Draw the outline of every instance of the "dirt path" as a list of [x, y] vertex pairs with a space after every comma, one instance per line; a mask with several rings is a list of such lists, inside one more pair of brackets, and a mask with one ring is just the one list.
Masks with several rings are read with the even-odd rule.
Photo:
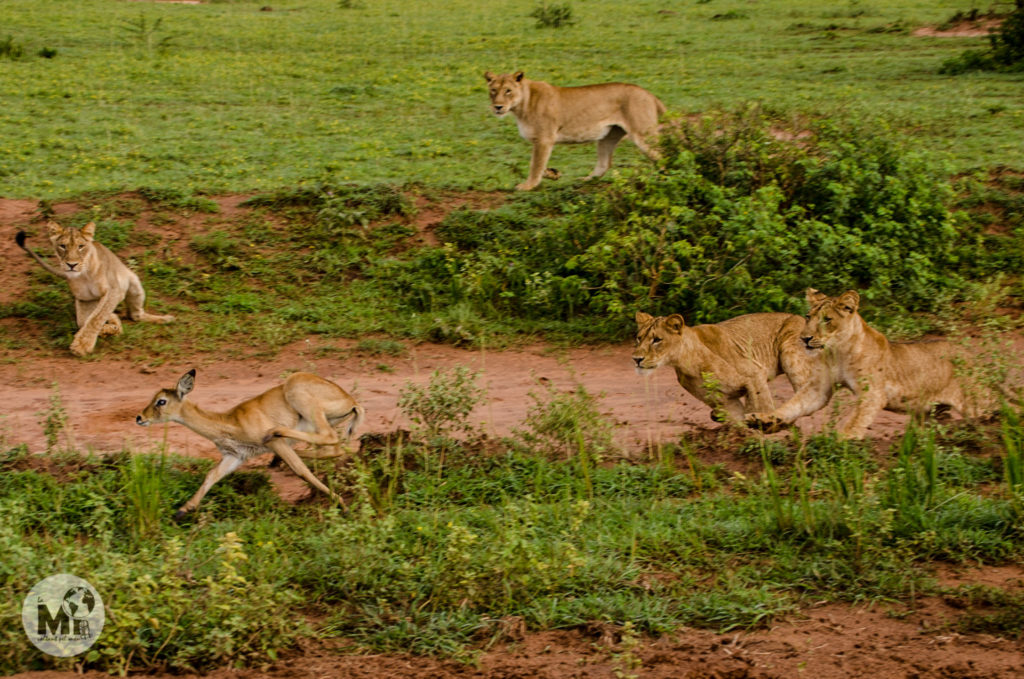
[[[27, 443], [32, 453], [46, 450], [42, 421], [56, 384], [68, 415], [69, 433], [76, 445], [101, 451], [119, 450], [126, 446], [144, 451], [166, 439], [172, 450], [188, 455], [212, 455], [212, 445], [178, 424], [149, 429], [137, 428], [133, 419], [159, 388], [173, 387], [180, 375], [190, 367], [197, 367], [196, 388], [190, 398], [205, 408], [223, 410], [278, 383], [289, 372], [306, 369], [338, 382], [364, 405], [368, 416], [362, 432], [388, 432], [411, 425], [396, 406], [400, 390], [407, 382], [426, 384], [432, 371], [464, 366], [480, 373], [478, 381], [489, 396], [473, 413], [470, 420], [490, 436], [507, 436], [523, 423], [533, 402], [529, 393], [543, 394], [545, 383], [561, 390], [573, 390], [579, 384], [600, 397], [601, 410], [615, 425], [618, 442], [628, 452], [641, 451], [651, 443], [674, 441], [685, 430], [717, 428], [708, 407], [682, 390], [670, 369], [659, 370], [646, 379], [636, 375], [631, 365], [629, 345], [564, 349], [536, 346], [501, 352], [469, 351], [445, 345], [419, 344], [410, 347], [405, 357], [352, 357], [353, 342], [310, 339], [291, 344], [272, 360], [229, 360], [200, 356], [194, 365], [168, 365], [157, 370], [125, 360], [81, 361], [70, 357], [37, 357], [0, 364], [0, 407], [11, 443]], [[904, 418], [886, 412], [872, 430], [883, 439], [901, 427]], [[784, 378], [775, 382], [777, 397], [786, 398], [791, 392]], [[821, 425], [825, 413], [803, 425], [810, 430]], [[333, 350], [344, 358], [331, 358]]]

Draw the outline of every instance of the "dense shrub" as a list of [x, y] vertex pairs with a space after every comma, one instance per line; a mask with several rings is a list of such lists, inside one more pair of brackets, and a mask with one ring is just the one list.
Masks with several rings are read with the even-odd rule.
[[390, 273], [404, 299], [417, 309], [432, 310], [460, 302], [489, 317], [553, 318], [598, 317], [591, 329], [621, 330], [637, 308], [654, 313], [681, 312], [694, 322], [717, 321], [743, 312], [802, 309], [803, 290], [810, 286], [833, 292], [856, 287], [874, 306], [926, 311], [952, 296], [962, 283], [956, 271], [968, 242], [961, 239], [949, 207], [953, 192], [943, 173], [907, 151], [876, 126], [847, 127], [821, 122], [802, 129], [771, 122], [758, 110], [681, 123], [662, 142], [663, 159], [657, 171], [625, 172], [603, 189], [591, 192], [547, 190], [548, 197], [526, 197], [486, 213], [467, 210], [452, 213], [436, 232], [445, 247], [426, 251]]

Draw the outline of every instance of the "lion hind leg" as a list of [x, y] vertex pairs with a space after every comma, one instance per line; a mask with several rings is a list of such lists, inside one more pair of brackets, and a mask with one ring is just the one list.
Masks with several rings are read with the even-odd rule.
[[100, 330], [99, 335], [102, 336], [111, 336], [121, 334], [123, 330], [122, 324], [120, 319], [115, 313], [109, 315], [106, 321]]
[[144, 310], [145, 298], [146, 298], [145, 291], [138, 276], [132, 272], [128, 288], [125, 299], [128, 315], [133, 321], [140, 321], [160, 323], [168, 323], [174, 320], [174, 315], [166, 315], [152, 314]]
[[621, 126], [612, 126], [608, 134], [597, 142], [597, 162], [594, 169], [585, 179], [591, 179], [601, 177], [611, 166], [613, 154], [616, 147], [622, 138], [626, 136], [626, 132]]

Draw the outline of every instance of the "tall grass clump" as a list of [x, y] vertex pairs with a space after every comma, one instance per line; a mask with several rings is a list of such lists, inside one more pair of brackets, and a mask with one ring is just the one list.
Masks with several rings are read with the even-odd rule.
[[575, 454], [584, 455], [599, 461], [617, 452], [611, 423], [598, 411], [598, 399], [581, 384], [577, 383], [571, 391], [561, 391], [548, 383], [540, 393], [534, 391], [529, 394], [532, 404], [528, 409], [523, 428], [515, 430], [516, 439], [526, 450], [545, 457], [566, 459]]
[[1002, 412], [1002, 420], [1001, 425], [1004, 450], [1003, 468], [1004, 472], [1004, 480], [1014, 516], [1019, 521], [1024, 518], [1024, 424], [1021, 423], [1021, 413], [1008, 405], [1004, 405]]
[[828, 290], [857, 289], [876, 306], [893, 312], [929, 310], [956, 295], [964, 283], [957, 267], [975, 255], [984, 258], [974, 242], [961, 236], [949, 206], [953, 191], [941, 170], [904, 149], [878, 125], [842, 125], [824, 121], [801, 124], [774, 120], [756, 108], [728, 114], [710, 115], [699, 121], [678, 121], [661, 142], [663, 157], [657, 169], [624, 172], [608, 184], [589, 192], [550, 190], [489, 212], [455, 211], [436, 232], [445, 244], [393, 269], [396, 290], [414, 309], [431, 310], [462, 303], [486, 318], [516, 318], [541, 322], [589, 320], [589, 332], [623, 332], [636, 308], [655, 313], [681, 312], [694, 322], [718, 321], [747, 311], [800, 311], [802, 290], [811, 286]]

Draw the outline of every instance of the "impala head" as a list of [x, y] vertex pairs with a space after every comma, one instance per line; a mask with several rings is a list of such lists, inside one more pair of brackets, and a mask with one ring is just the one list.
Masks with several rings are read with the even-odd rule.
[[804, 328], [801, 334], [801, 339], [808, 348], [815, 349], [826, 347], [836, 339], [844, 336], [855, 327], [860, 296], [856, 291], [850, 290], [836, 297], [829, 297], [810, 287], [805, 293], [810, 308]]
[[80, 229], [73, 227], [64, 227], [52, 221], [47, 224], [49, 237], [60, 264], [60, 270], [71, 275], [80, 275], [85, 272], [88, 261], [87, 257], [93, 250], [93, 242], [96, 226], [92, 221]]
[[666, 317], [655, 317], [643, 312], [637, 312], [635, 318], [637, 325], [636, 342], [633, 357], [638, 374], [643, 375], [648, 374], [666, 362], [674, 352], [686, 327], [683, 317], [677, 313]]
[[141, 426], [166, 422], [174, 420], [179, 414], [186, 395], [193, 389], [196, 370], [192, 369], [181, 377], [174, 389], [162, 389], [157, 392], [143, 411], [136, 418], [136, 423]]
[[523, 81], [524, 75], [523, 71], [518, 71], [513, 74], [506, 74], [496, 75], [488, 71], [483, 75], [488, 85], [492, 112], [499, 117], [503, 117], [516, 108], [522, 101], [525, 88]]

